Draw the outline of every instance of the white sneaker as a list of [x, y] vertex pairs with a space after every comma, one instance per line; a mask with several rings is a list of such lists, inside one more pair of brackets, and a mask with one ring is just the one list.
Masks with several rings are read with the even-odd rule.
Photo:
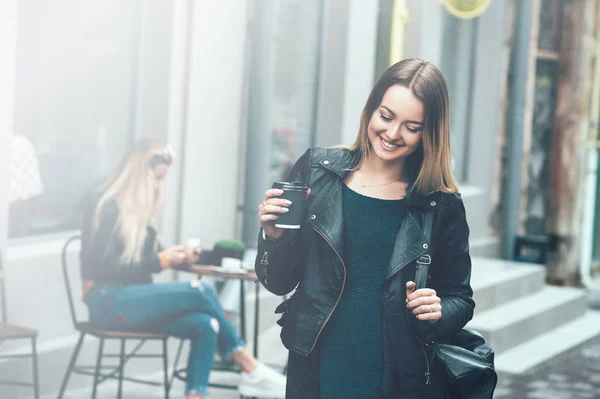
[[286, 381], [286, 377], [273, 369], [259, 362], [259, 365], [255, 371], [251, 373], [246, 373], [242, 372], [239, 390], [240, 395], [248, 397], [273, 398], [285, 398]]

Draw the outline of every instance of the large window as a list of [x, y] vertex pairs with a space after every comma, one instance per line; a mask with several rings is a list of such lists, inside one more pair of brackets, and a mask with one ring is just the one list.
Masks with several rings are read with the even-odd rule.
[[533, 94], [534, 98], [531, 133], [531, 140], [527, 170], [527, 182], [525, 217], [524, 229], [527, 234], [536, 235], [544, 235], [547, 231], [546, 226], [549, 207], [549, 197], [551, 189], [551, 168], [553, 141], [553, 131], [555, 124], [557, 86], [558, 80], [561, 43], [561, 23], [564, 4], [559, 0], [541, 0], [538, 40], [536, 52], [536, 68]]
[[270, 139], [271, 143], [271, 162], [268, 181], [285, 180], [292, 165], [302, 153], [312, 145], [314, 132], [318, 63], [320, 40], [321, 1], [315, 0], [310, 1], [290, 0], [282, 0], [279, 5], [277, 21], [275, 25], [276, 37], [273, 48], [274, 64], [272, 80], [272, 106], [274, 111], [271, 117]]
[[[38, 1], [34, 0], [20, 0], [18, 12], [15, 99], [15, 130], [12, 143], [18, 150], [13, 152], [11, 200], [9, 214], [9, 236], [13, 238], [70, 230], [78, 227], [77, 205], [85, 192], [99, 183], [117, 163], [137, 135], [162, 135], [152, 131], [140, 131], [144, 113], [154, 113], [163, 123], [156, 123], [156, 129], [165, 129], [168, 109], [145, 110], [141, 98], [165, 97], [168, 72], [161, 63], [144, 65], [149, 56], [144, 52], [144, 38], [158, 25], [167, 25], [159, 28], [168, 31], [169, 14], [158, 15], [147, 9], [153, 5], [133, 0], [107, 0], [92, 2], [61, 0]], [[146, 68], [160, 69], [158, 82], [147, 88], [143, 77], [140, 71]], [[162, 51], [169, 35], [161, 41], [145, 44], [156, 47], [160, 57], [167, 59], [170, 53]], [[41, 184], [34, 186], [38, 176]]]
[[285, 179], [294, 163], [314, 142], [321, 39], [322, 0], [271, 0], [256, 2], [253, 25], [252, 61], [249, 73], [250, 79], [248, 114], [248, 138], [246, 168], [246, 188], [244, 214], [245, 221], [244, 240], [250, 245], [255, 244], [256, 222], [255, 202], [263, 197], [265, 188], [275, 181]]

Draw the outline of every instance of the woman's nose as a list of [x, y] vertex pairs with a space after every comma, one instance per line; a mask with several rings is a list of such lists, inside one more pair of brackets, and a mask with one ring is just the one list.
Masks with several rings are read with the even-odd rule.
[[391, 127], [387, 132], [388, 137], [392, 140], [397, 140], [401, 138], [402, 137], [401, 126], [402, 125], [398, 125]]

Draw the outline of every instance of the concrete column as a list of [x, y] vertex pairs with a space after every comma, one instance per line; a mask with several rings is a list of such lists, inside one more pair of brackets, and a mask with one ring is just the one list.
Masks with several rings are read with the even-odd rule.
[[506, 1], [497, 1], [491, 3], [488, 9], [480, 16], [474, 33], [477, 37], [473, 54], [475, 67], [472, 73], [469, 125], [465, 139], [465, 180], [469, 185], [478, 187], [481, 191], [481, 195], [474, 199], [473, 204], [468, 210], [471, 222], [472, 237], [487, 237], [489, 233], [489, 217], [492, 205], [491, 193], [493, 188], [496, 165], [493, 161], [498, 143], [498, 139], [503, 133], [501, 122], [504, 98], [504, 89], [506, 73], [503, 67], [505, 54], [502, 40], [505, 36]]
[[166, 182], [165, 203], [162, 214], [161, 232], [164, 244], [181, 243], [180, 229], [181, 223], [182, 186], [184, 178], [184, 170], [182, 166], [185, 161], [185, 144], [187, 104], [189, 68], [191, 21], [190, 14], [191, 4], [189, 0], [182, 0], [173, 3], [170, 62], [169, 69], [168, 120], [167, 141], [174, 149], [176, 158], [175, 163], [171, 166], [170, 175]]
[[378, 77], [374, 76], [376, 56], [378, 12], [378, 2], [367, 0], [351, 0], [348, 21], [347, 43], [351, 44], [347, 48], [345, 62], [345, 71], [343, 113], [341, 143], [350, 144], [355, 140], [358, 130], [361, 113], [374, 81]]
[[181, 240], [199, 236], [205, 246], [211, 246], [216, 240], [235, 238], [237, 199], [242, 184], [238, 171], [244, 166], [240, 161], [240, 145], [242, 141], [240, 123], [242, 117], [244, 56], [247, 27], [247, 1], [225, 0], [220, 2], [194, 2], [190, 12], [192, 29], [191, 36], [189, 75], [185, 123], [185, 146], [182, 150], [183, 156], [182, 163], [183, 167], [181, 213]]
[[316, 136], [316, 146], [323, 147], [340, 144], [342, 135], [342, 127], [344, 123], [344, 114], [343, 105], [345, 101], [346, 61], [348, 46], [348, 24], [350, 10], [347, 0], [325, 0], [322, 28], [322, 36], [317, 107]]

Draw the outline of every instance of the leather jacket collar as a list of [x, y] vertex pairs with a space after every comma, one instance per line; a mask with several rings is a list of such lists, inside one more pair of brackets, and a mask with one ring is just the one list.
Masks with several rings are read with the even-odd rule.
[[[338, 175], [343, 181], [360, 160], [361, 156], [360, 151], [354, 151], [346, 150], [344, 151], [327, 151], [326, 156], [321, 159], [314, 159], [312, 163], [317, 163], [324, 168]], [[407, 193], [407, 197], [408, 205], [424, 209], [430, 209], [435, 208], [442, 197], [440, 192], [424, 195], [413, 190], [413, 183], [411, 183]]]
[[[340, 207], [343, 183], [348, 174], [357, 164], [360, 159], [360, 153], [347, 150], [330, 150], [314, 155], [311, 162], [311, 168], [324, 168], [334, 173], [340, 178], [336, 181], [318, 188], [325, 191], [319, 193], [319, 200], [309, 209], [313, 216], [309, 222], [318, 233], [326, 239], [343, 262], [345, 251], [343, 243], [343, 215]], [[416, 259], [425, 252], [427, 241], [422, 230], [421, 216], [424, 210], [436, 210], [441, 196], [440, 192], [427, 195], [422, 195], [410, 189], [407, 198], [407, 214], [398, 234], [386, 278], [390, 278], [405, 266]]]

